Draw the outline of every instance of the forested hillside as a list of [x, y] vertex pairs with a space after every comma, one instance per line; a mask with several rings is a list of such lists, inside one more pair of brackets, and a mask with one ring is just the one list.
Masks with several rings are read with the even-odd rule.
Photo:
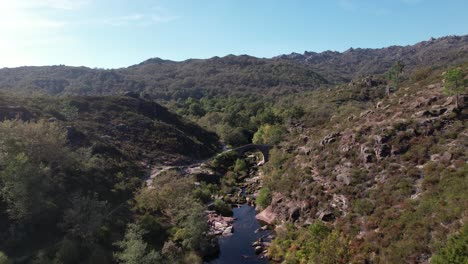
[[123, 238], [127, 224], [133, 222], [132, 201], [135, 192], [141, 189], [144, 182], [149, 176], [151, 165], [164, 163], [181, 164], [210, 157], [219, 150], [218, 137], [172, 113], [158, 104], [148, 100], [128, 96], [114, 97], [78, 97], [56, 98], [44, 96], [36, 97], [22, 97], [10, 96], [2, 93], [0, 97], [0, 144], [0, 188], [1, 192], [0, 237], [0, 248], [12, 259], [21, 263], [75, 263], [78, 259], [82, 263], [109, 263], [113, 258], [114, 244]]
[[0, 90], [4, 90], [25, 93], [44, 93], [56, 95], [110, 95], [130, 91], [141, 93], [146, 93], [159, 100], [195, 98], [224, 95], [254, 94], [276, 96], [315, 89], [328, 84], [346, 83], [356, 78], [385, 73], [396, 61], [402, 61], [410, 71], [422, 67], [438, 67], [464, 62], [468, 56], [468, 36], [452, 36], [421, 42], [408, 47], [395, 46], [379, 49], [351, 49], [343, 53], [327, 51], [320, 53], [311, 53], [284, 55], [269, 59], [257, 58], [245, 55], [239, 56], [214, 57], [210, 59], [194, 59], [178, 62], [154, 58], [126, 68], [108, 70], [83, 67], [53, 66], [9, 68], [0, 69]]

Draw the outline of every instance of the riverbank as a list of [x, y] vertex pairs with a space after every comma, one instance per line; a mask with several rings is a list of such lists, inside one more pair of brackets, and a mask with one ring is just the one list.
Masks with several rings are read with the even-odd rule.
[[232, 193], [227, 194], [229, 204], [234, 208], [232, 217], [221, 216], [212, 211], [207, 211], [210, 228], [210, 234], [218, 236], [219, 254], [216, 258], [206, 263], [214, 264], [221, 263], [250, 263], [254, 264], [261, 263], [269, 263], [266, 255], [268, 247], [273, 236], [271, 231], [265, 223], [262, 223], [256, 219], [257, 213], [255, 205], [256, 194], [261, 186], [261, 179], [257, 160], [255, 155], [249, 155], [246, 160], [250, 163], [248, 173], [237, 182], [238, 188]]

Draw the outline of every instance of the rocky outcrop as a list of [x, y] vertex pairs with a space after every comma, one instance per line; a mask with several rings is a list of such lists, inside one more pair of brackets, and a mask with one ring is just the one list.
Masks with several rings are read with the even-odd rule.
[[360, 148], [360, 157], [363, 163], [372, 163], [374, 160], [373, 150], [365, 144], [362, 144]]
[[270, 225], [275, 223], [274, 222], [276, 221], [277, 215], [272, 209], [272, 207], [271, 205], [264, 209], [263, 211], [256, 215], [256, 219], [260, 221], [264, 222]]
[[209, 235], [219, 235], [228, 236], [232, 234], [233, 233], [233, 229], [232, 225], [235, 220], [235, 218], [231, 217], [225, 217], [217, 214], [212, 211], [208, 211], [208, 223], [210, 228]]
[[334, 132], [324, 137], [320, 142], [320, 144], [322, 147], [337, 140], [341, 135], [341, 133], [339, 132]]

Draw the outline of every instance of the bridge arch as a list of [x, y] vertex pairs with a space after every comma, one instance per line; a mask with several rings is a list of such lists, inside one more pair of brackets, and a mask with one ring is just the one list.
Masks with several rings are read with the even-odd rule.
[[246, 145], [229, 150], [230, 151], [234, 151], [240, 155], [244, 154], [246, 152], [254, 150], [257, 150], [261, 152], [263, 156], [263, 160], [258, 164], [263, 164], [269, 161], [269, 152], [273, 147], [273, 145], [259, 144], [249, 144], [247, 145]]

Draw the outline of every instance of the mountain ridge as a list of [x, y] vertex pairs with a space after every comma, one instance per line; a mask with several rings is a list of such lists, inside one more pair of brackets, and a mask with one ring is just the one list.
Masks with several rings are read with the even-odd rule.
[[409, 46], [394, 46], [378, 49], [350, 49], [344, 52], [325, 51], [321, 53], [307, 52], [300, 54], [294, 53], [271, 58], [258, 58], [247, 55], [230, 55], [223, 57], [213, 57], [209, 59], [191, 59], [181, 62], [152, 58], [135, 65], [118, 69], [94, 69], [86, 67], [62, 66], [30, 66], [0, 69], [0, 90], [28, 93], [33, 92], [61, 95], [103, 95], [118, 94], [128, 91], [151, 94], [154, 98], [174, 99], [191, 97], [196, 98], [207, 95], [232, 95], [246, 90], [261, 95], [278, 95], [295, 90], [300, 91], [312, 90], [332, 84], [346, 83], [354, 79], [366, 76], [383, 74], [397, 61], [401, 59], [406, 67], [406, 71], [424, 67], [439, 67], [460, 63], [468, 58], [468, 35], [462, 36], [450, 36], [422, 42]]

